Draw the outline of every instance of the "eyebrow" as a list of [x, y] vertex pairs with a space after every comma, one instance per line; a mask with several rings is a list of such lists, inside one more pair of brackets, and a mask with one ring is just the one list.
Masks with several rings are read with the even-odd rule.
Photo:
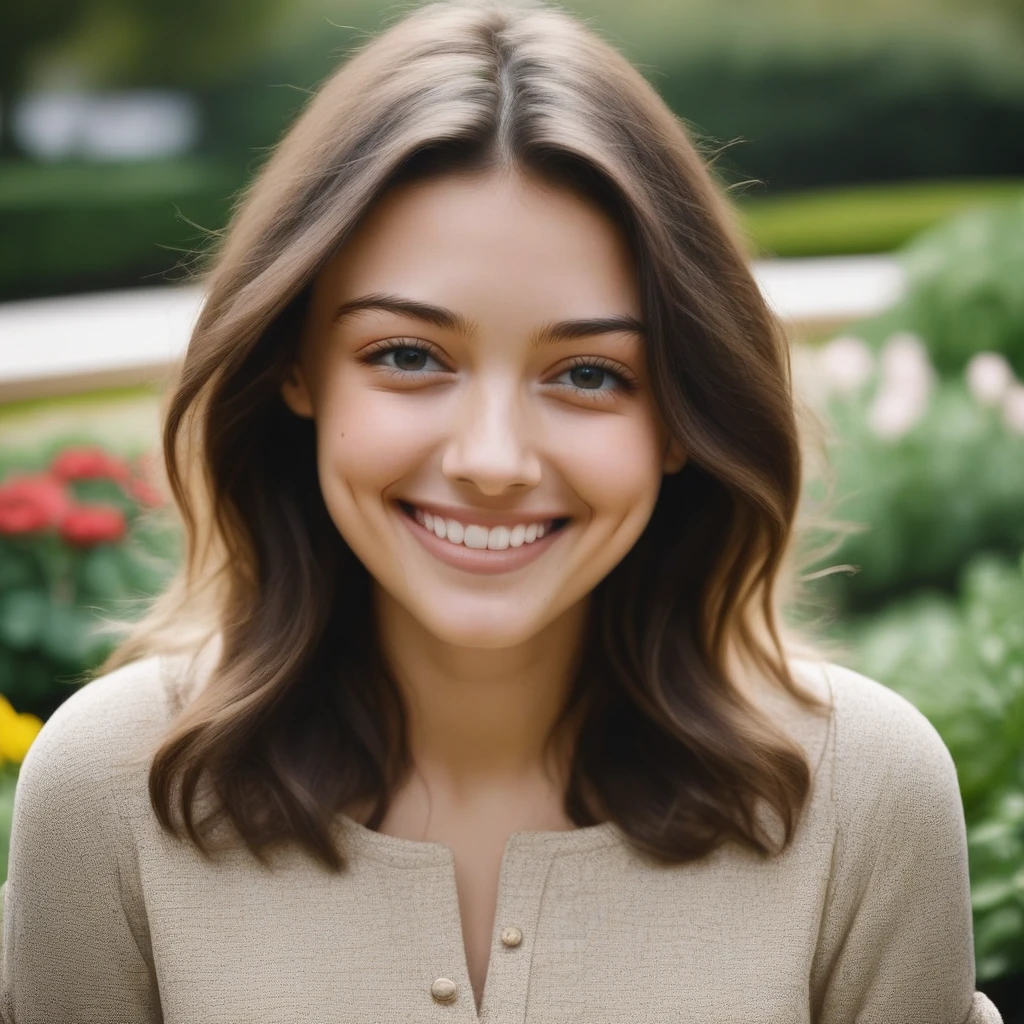
[[[337, 323], [348, 317], [363, 311], [380, 310], [420, 320], [442, 329], [469, 335], [479, 332], [478, 325], [455, 310], [391, 294], [373, 293], [346, 302], [337, 307], [332, 322]], [[544, 325], [534, 333], [530, 343], [532, 349], [545, 344], [610, 333], [630, 333], [644, 338], [645, 328], [641, 321], [629, 314], [564, 320]]]

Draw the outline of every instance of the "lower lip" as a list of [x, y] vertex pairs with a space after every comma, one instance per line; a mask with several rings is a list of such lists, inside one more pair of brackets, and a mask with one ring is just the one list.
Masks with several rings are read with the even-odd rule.
[[544, 537], [516, 548], [509, 547], [503, 550], [479, 549], [468, 548], [461, 544], [457, 545], [439, 537], [404, 512], [401, 507], [395, 506], [398, 515], [424, 547], [438, 559], [458, 569], [479, 574], [498, 574], [521, 568], [538, 557], [568, 529], [568, 523], [560, 529], [546, 533]]

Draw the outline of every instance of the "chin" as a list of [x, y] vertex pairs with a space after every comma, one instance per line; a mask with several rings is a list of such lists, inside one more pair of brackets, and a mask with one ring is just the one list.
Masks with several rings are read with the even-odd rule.
[[439, 640], [453, 646], [474, 649], [500, 649], [514, 647], [528, 641], [542, 631], [546, 623], [521, 620], [510, 622], [507, 616], [499, 618], [479, 614], [455, 616], [448, 615], [440, 618], [433, 615], [420, 619], [422, 626]]

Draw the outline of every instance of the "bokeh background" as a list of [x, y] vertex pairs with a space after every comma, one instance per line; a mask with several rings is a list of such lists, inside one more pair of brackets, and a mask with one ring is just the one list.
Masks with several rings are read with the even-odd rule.
[[[905, 695], [934, 722], [957, 763], [968, 829], [978, 980], [1009, 1022], [1024, 1020], [1024, 18], [1024, 0], [580, 0], [568, 4], [634, 61], [687, 125], [738, 209], [759, 273], [788, 287], [787, 323], [798, 389], [827, 425], [826, 464], [807, 474], [807, 509], [823, 498], [830, 465], [839, 517], [857, 526], [815, 564], [809, 603], [789, 612], [845, 646], [844, 662]], [[180, 555], [180, 536], [163, 487], [157, 450], [160, 400], [202, 290], [194, 275], [205, 247], [227, 222], [232, 203], [317, 86], [349, 52], [408, 8], [365, 0], [51, 0], [0, 5], [0, 867], [3, 879], [18, 767], [41, 725], [109, 650], [114, 640], [96, 631], [107, 615], [135, 615], [168, 577]], [[155, 351], [146, 323], [167, 328], [167, 346]]]

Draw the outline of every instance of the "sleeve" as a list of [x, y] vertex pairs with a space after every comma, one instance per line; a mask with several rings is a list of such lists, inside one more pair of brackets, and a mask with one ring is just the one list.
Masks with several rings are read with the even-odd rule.
[[1001, 1014], [987, 996], [975, 990], [975, 962], [965, 822], [955, 763], [932, 723], [903, 698], [875, 683], [881, 693], [885, 723], [873, 736], [855, 736], [838, 762], [834, 783], [838, 821], [833, 866], [812, 977], [812, 1020], [819, 1024], [1003, 1024]]
[[90, 692], [91, 682], [67, 699], [45, 723], [24, 760], [16, 786], [11, 833], [8, 877], [4, 887], [0, 955], [0, 1022], [10, 1024], [159, 1024], [162, 1015], [148, 942], [148, 928], [141, 929], [136, 859], [127, 852], [127, 830], [113, 795], [113, 753], [123, 741], [102, 714], [102, 688]]

